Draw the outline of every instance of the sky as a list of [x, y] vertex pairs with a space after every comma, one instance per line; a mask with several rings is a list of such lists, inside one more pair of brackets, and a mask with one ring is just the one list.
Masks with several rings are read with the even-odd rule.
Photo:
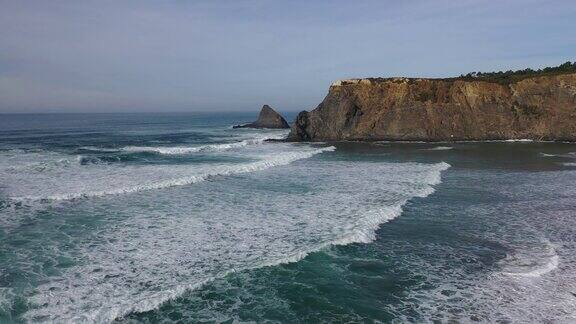
[[100, 0], [96, 1], [60, 0], [0, 0], [0, 113], [69, 112], [238, 111], [258, 110], [264, 103], [283, 111], [311, 110], [323, 99], [332, 81], [345, 78], [402, 76], [421, 77], [446, 77], [474, 71], [488, 71], [553, 66], [576, 59], [576, 0], [355, 0], [284, 0], [197, 0]]

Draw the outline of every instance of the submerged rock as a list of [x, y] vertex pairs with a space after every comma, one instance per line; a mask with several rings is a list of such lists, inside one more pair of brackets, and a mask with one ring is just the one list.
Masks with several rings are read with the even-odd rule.
[[316, 109], [299, 113], [293, 125], [287, 140], [298, 141], [365, 140], [440, 141], [467, 140], [496, 140], [519, 139], [576, 141], [576, 72], [557, 75], [533, 76], [504, 84], [481, 80], [390, 78], [355, 79], [338, 81], [332, 84], [328, 94]]
[[264, 105], [261, 110], [257, 121], [248, 124], [240, 125], [233, 126], [233, 128], [264, 128], [283, 129], [290, 128], [290, 127], [286, 120], [278, 113], [274, 109], [267, 105]]

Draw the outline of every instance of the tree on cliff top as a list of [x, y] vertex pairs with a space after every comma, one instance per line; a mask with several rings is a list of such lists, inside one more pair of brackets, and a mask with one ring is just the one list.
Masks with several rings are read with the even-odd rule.
[[509, 70], [505, 72], [500, 71], [498, 72], [472, 72], [465, 75], [460, 75], [457, 79], [470, 80], [479, 80], [491, 82], [495, 82], [505, 84], [521, 80], [527, 77], [545, 75], [553, 75], [576, 72], [576, 62], [571, 62], [569, 61], [555, 67], [546, 67], [542, 69], [535, 70], [528, 68], [521, 70], [517, 70], [515, 71]]

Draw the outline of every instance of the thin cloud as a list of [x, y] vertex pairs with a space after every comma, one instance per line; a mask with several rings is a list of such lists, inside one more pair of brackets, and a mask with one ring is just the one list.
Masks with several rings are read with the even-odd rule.
[[398, 75], [440, 77], [472, 71], [546, 66], [573, 59], [576, 48], [575, 23], [576, 8], [571, 1], [512, 0], [508, 1], [425, 1], [162, 1], [14, 1], [0, 0], [0, 112], [65, 111], [189, 111], [257, 109], [262, 103], [269, 103], [283, 110], [310, 109], [321, 100], [330, 82], [339, 78]]

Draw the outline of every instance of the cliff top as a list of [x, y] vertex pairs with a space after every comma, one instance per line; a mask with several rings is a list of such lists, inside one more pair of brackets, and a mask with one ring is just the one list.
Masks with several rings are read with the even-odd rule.
[[506, 85], [526, 79], [545, 76], [552, 76], [576, 73], [576, 62], [571, 63], [570, 61], [555, 67], [547, 67], [542, 69], [534, 70], [529, 68], [515, 71], [509, 70], [505, 72], [501, 71], [497, 72], [472, 72], [465, 75], [461, 75], [457, 77], [441, 78], [421, 78], [395, 77], [383, 78], [379, 77], [361, 78], [338, 80], [332, 83], [330, 87], [335, 87], [353, 84], [364, 84], [368, 85], [381, 82], [410, 82], [426, 80], [455, 81], [459, 80], [464, 81], [481, 81], [497, 83]]

